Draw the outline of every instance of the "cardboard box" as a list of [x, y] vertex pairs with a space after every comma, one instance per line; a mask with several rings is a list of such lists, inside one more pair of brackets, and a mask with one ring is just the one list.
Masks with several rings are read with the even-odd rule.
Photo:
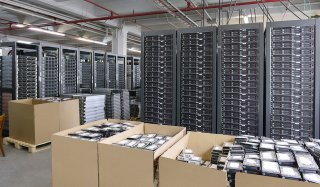
[[318, 184], [310, 183], [299, 181], [285, 179], [273, 177], [258, 175], [249, 174], [243, 173], [237, 173], [236, 176], [236, 187], [319, 187], [320, 185]]
[[51, 141], [50, 139], [52, 134], [58, 132], [60, 128], [59, 125], [59, 103], [50, 103], [46, 101], [33, 99], [26, 99], [22, 100], [9, 101], [9, 134], [10, 138], [31, 144], [38, 145], [46, 143]]
[[77, 99], [74, 99], [70, 100], [59, 102], [59, 108], [60, 126], [60, 131], [61, 131], [75, 127], [80, 125], [80, 121], [79, 100]]
[[[154, 186], [154, 174], [156, 170], [155, 160], [168, 149], [184, 136], [186, 132], [186, 129], [181, 127], [148, 124], [144, 124], [133, 129], [129, 132], [120, 136], [115, 136], [103, 141], [98, 144], [99, 160], [99, 186], [102, 187], [150, 187]], [[136, 134], [146, 134], [149, 133], [154, 133], [171, 136], [173, 137], [154, 152], [141, 149], [121, 147], [113, 144], [125, 139]]]
[[[114, 120], [102, 120], [90, 123], [70, 129], [57, 133], [52, 136], [52, 187], [98, 187], [98, 143], [78, 139], [74, 139], [68, 136], [69, 133], [77, 131], [86, 128], [101, 124], [107, 122], [112, 122], [116, 123], [121, 122], [128, 122], [134, 125], [143, 124], [140, 122], [135, 122], [119, 120]], [[126, 134], [130, 132], [126, 131], [114, 136], [118, 136], [121, 134]], [[131, 131], [132, 129], [128, 130]]]
[[177, 156], [185, 149], [192, 149], [195, 155], [202, 157], [203, 160], [210, 161], [211, 159], [211, 151], [214, 146], [222, 146], [224, 142], [233, 142], [235, 137], [231, 136], [192, 132], [187, 132], [189, 133], [167, 151], [160, 157], [159, 166], [160, 176], [160, 187], [194, 187], [198, 186], [205, 187], [227, 187], [227, 173], [223, 171], [213, 169], [195, 165], [183, 162], [176, 160]]

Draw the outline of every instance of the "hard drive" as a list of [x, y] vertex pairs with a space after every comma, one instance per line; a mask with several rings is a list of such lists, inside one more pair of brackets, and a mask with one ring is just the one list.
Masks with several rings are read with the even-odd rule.
[[294, 157], [291, 152], [278, 152], [280, 153], [276, 153], [279, 165], [284, 166], [295, 166], [296, 164]]
[[305, 173], [315, 173], [319, 172], [319, 168], [314, 159], [309, 153], [296, 153], [295, 156], [298, 166], [300, 172]]
[[260, 159], [263, 161], [277, 161], [277, 158], [275, 152], [271, 151], [268, 151], [264, 152], [260, 152]]
[[302, 179], [300, 174], [297, 168], [285, 166], [280, 166], [280, 168], [281, 176], [286, 179], [299, 180], [301, 180]]
[[261, 152], [262, 151], [274, 151], [275, 149], [275, 148], [274, 144], [265, 143], [261, 143], [259, 148]]
[[270, 176], [279, 177], [280, 175], [280, 171], [279, 164], [277, 162], [267, 161], [261, 161], [262, 169], [262, 174], [266, 176]]
[[243, 170], [248, 171], [259, 172], [261, 171], [260, 160], [256, 159], [253, 159], [245, 158], [243, 162]]
[[303, 175], [304, 182], [305, 181], [313, 183], [320, 184], [320, 175], [315, 173], [305, 173], [301, 174]]

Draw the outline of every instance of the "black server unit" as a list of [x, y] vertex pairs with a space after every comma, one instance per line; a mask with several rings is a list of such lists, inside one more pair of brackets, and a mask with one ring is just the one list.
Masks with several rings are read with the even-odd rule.
[[216, 33], [217, 27], [205, 27], [201, 28], [182, 29], [178, 30], [177, 41], [177, 47], [178, 50], [177, 61], [177, 124], [186, 128], [191, 131], [197, 131], [211, 133], [216, 133], [216, 42]]
[[116, 68], [116, 88], [119, 89], [126, 89], [127, 85], [126, 87], [127, 76], [127, 72], [126, 65], [127, 67], [126, 61], [126, 57], [121, 55], [117, 55]]
[[252, 135], [259, 136], [263, 135], [263, 117], [264, 79], [264, 29], [263, 24], [257, 23], [254, 24], [228, 25], [219, 27], [218, 65], [217, 110], [217, 127], [218, 133], [232, 135]]
[[79, 92], [82, 93], [90, 93], [92, 92], [93, 84], [93, 52], [91, 51], [85, 50], [81, 50], [80, 48], [79, 52], [79, 56], [78, 73], [78, 84]]
[[157, 31], [155, 32], [147, 32], [142, 34], [142, 54], [141, 75], [142, 79], [141, 84], [142, 88], [141, 101], [141, 110], [142, 108], [141, 117], [142, 121], [149, 123], [159, 124], [176, 125], [176, 31]]
[[115, 89], [116, 89], [117, 83], [116, 65], [117, 59], [117, 55], [109, 53], [107, 53], [106, 59], [107, 57], [106, 64], [106, 88]]
[[105, 53], [103, 52], [94, 52], [94, 74], [93, 72], [94, 78], [94, 88], [106, 88], [106, 60]]
[[41, 48], [41, 60], [38, 68], [39, 72], [39, 98], [50, 97], [55, 97], [59, 96], [60, 92], [59, 93], [60, 79], [60, 47], [58, 46], [50, 46], [42, 45]]
[[127, 57], [127, 86], [128, 90], [132, 90], [137, 89], [141, 87], [141, 79], [140, 62], [140, 58], [136, 57]]
[[311, 137], [319, 138], [319, 109], [320, 63], [319, 59], [320, 51], [320, 43], [316, 41], [320, 39], [320, 33], [319, 20], [303, 20], [297, 21], [275, 22], [267, 24], [267, 50], [266, 59], [267, 59], [266, 74], [266, 136], [278, 139], [294, 139], [305, 140]]
[[61, 66], [60, 68], [61, 72], [60, 93], [63, 94], [77, 93], [78, 89], [77, 82], [78, 84], [78, 50], [73, 48], [68, 48], [62, 47], [61, 50]]

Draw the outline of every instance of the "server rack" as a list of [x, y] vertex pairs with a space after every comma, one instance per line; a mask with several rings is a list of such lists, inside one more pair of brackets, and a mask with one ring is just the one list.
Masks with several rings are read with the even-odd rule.
[[60, 69], [61, 71], [60, 94], [64, 94], [77, 93], [78, 89], [77, 85], [78, 81], [78, 50], [75, 48], [61, 47], [61, 62]]
[[266, 59], [267, 59], [266, 70], [266, 136], [278, 139], [284, 138], [289, 139], [297, 139], [304, 140], [310, 137], [319, 138], [319, 109], [320, 63], [319, 59], [320, 51], [320, 43], [315, 40], [320, 38], [320, 30], [319, 20], [303, 20], [299, 21], [291, 21], [267, 23], [267, 52]]
[[218, 133], [234, 135], [254, 135], [259, 136], [263, 135], [263, 118], [264, 74], [264, 29], [263, 24], [257, 23], [255, 24], [229, 25], [219, 27], [218, 73], [217, 116], [217, 127]]
[[127, 70], [126, 65], [127, 67], [126, 60], [126, 56], [118, 55], [117, 54], [116, 69], [116, 88], [119, 89], [126, 89], [127, 79]]
[[[40, 56], [39, 49], [39, 45], [31, 44], [25, 44], [14, 42], [3, 42], [5, 43], [0, 43], [0, 47], [3, 51], [0, 62], [1, 63], [0, 67], [2, 76], [1, 77], [1, 84], [0, 95], [1, 105], [0, 109], [1, 113], [8, 114], [8, 104], [10, 100], [22, 99], [31, 98], [36, 98], [38, 93], [37, 87], [38, 83], [37, 67], [39, 63]], [[8, 118], [4, 128], [4, 133], [8, 135]]]
[[78, 89], [80, 93], [91, 93], [93, 88], [93, 51], [84, 49], [79, 49], [78, 64]]
[[216, 133], [216, 42], [216, 27], [204, 27], [202, 28], [180, 29], [177, 36], [178, 43], [177, 68], [177, 100], [177, 124], [185, 127], [189, 130], [212, 133]]
[[93, 72], [94, 78], [94, 88], [106, 88], [106, 57], [105, 52], [99, 51], [94, 51], [94, 74]]
[[116, 89], [117, 83], [116, 65], [117, 61], [117, 55], [109, 53], [107, 53], [106, 58], [106, 88], [115, 89]]
[[41, 49], [40, 47], [41, 53], [40, 52], [41, 57], [40, 62], [38, 67], [39, 77], [39, 82], [38, 93], [39, 98], [50, 97], [55, 97], [59, 96], [60, 92], [60, 46], [56, 45], [41, 44]]
[[141, 87], [141, 77], [140, 62], [140, 58], [131, 56], [132, 57], [127, 57], [127, 84], [128, 90], [132, 90], [137, 89]]
[[149, 123], [173, 125], [176, 125], [176, 31], [165, 31], [147, 32], [142, 34], [142, 46], [141, 75], [142, 79], [141, 84], [142, 88], [141, 101], [141, 110], [142, 108], [141, 117], [142, 121]]

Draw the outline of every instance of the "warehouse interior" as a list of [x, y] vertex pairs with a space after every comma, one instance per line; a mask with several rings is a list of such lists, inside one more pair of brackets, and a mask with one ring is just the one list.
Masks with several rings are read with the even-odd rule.
[[247, 187], [268, 186], [317, 187], [320, 183], [320, 0], [63, 0], [0, 0], [0, 186], [25, 187], [193, 187]]

